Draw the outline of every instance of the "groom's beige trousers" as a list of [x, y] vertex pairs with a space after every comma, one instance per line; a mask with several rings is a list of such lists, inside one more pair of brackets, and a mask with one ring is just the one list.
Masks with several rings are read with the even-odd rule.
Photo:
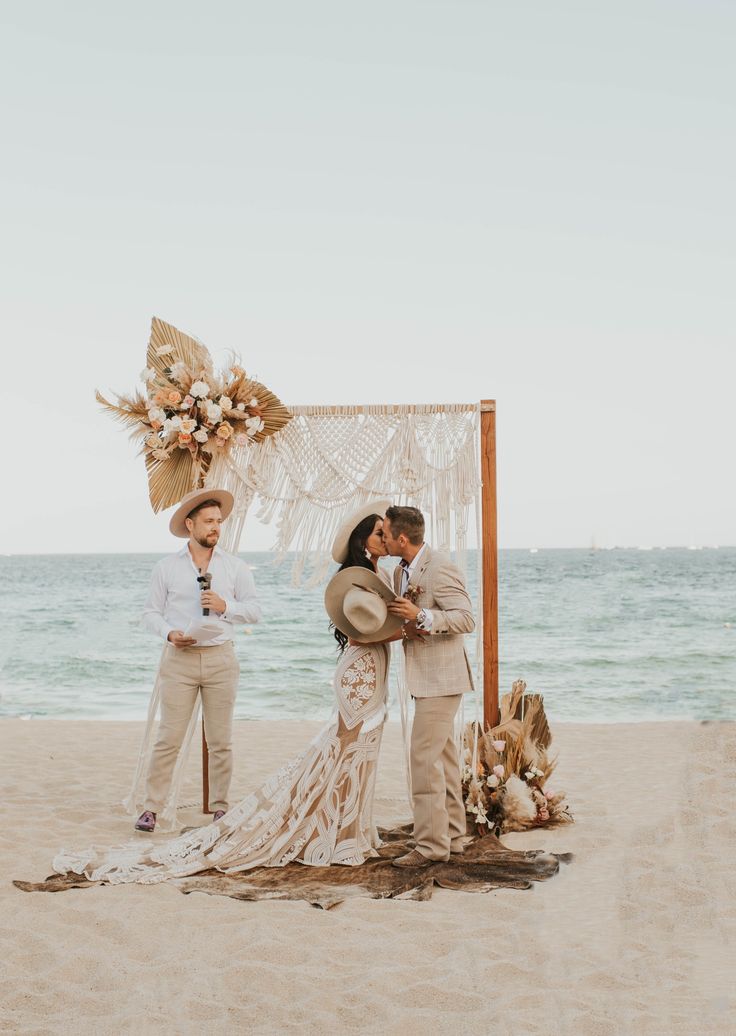
[[457, 748], [454, 737], [454, 718], [463, 696], [459, 694], [450, 696], [415, 698], [415, 714], [412, 728], [410, 758], [414, 823], [414, 838], [417, 850], [428, 859], [448, 860], [451, 844], [466, 834], [465, 810], [462, 797], [461, 778]]
[[163, 808], [170, 786], [173, 771], [197, 698], [201, 693], [205, 732], [209, 751], [210, 808], [226, 810], [232, 771], [232, 720], [239, 675], [239, 666], [232, 640], [220, 645], [179, 649], [170, 644], [166, 648], [159, 672], [160, 698], [160, 720], [157, 740], [153, 750], [146, 784], [144, 808], [157, 813]]

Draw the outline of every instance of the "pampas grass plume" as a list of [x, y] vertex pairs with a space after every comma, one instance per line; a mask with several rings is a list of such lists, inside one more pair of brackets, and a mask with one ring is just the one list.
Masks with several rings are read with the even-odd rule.
[[514, 774], [507, 779], [504, 788], [503, 800], [504, 830], [524, 830], [533, 825], [537, 815], [537, 808], [534, 802], [531, 790], [527, 784]]

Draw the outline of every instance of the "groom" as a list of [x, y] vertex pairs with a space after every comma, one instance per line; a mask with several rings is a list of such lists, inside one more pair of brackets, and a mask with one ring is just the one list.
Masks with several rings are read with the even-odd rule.
[[452, 853], [461, 853], [466, 826], [458, 753], [454, 737], [454, 719], [463, 693], [474, 688], [462, 636], [473, 631], [475, 624], [471, 603], [461, 573], [445, 554], [434, 553], [424, 541], [425, 522], [422, 513], [417, 508], [394, 506], [388, 508], [383, 524], [383, 538], [388, 554], [402, 558], [394, 573], [394, 589], [400, 598], [387, 607], [407, 625], [404, 637], [406, 675], [410, 693], [415, 701], [415, 714], [412, 728], [410, 760], [415, 849], [392, 862], [396, 867], [425, 867], [436, 861], [446, 861]]

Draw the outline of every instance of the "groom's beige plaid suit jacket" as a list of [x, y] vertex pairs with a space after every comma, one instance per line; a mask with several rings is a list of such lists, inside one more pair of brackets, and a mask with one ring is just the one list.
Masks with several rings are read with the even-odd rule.
[[[416, 606], [432, 613], [432, 632], [422, 638], [404, 641], [406, 675], [409, 692], [416, 698], [448, 696], [467, 692], [473, 689], [471, 669], [464, 645], [464, 634], [474, 631], [475, 623], [471, 602], [461, 573], [446, 554], [434, 553], [427, 544], [408, 585], [421, 590], [415, 598]], [[401, 593], [402, 568], [397, 566], [393, 575], [395, 593]]]

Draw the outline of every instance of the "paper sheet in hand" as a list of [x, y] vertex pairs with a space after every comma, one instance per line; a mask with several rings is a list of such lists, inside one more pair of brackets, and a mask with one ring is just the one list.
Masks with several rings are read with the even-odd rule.
[[223, 624], [216, 620], [208, 617], [204, 617], [199, 620], [193, 620], [184, 631], [186, 637], [194, 638], [199, 646], [210, 643], [220, 635], [224, 629]]

